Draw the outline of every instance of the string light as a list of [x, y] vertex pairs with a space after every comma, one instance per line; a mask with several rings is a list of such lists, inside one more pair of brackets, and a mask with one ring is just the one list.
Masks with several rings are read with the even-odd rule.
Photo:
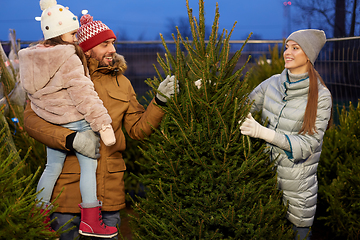
[[284, 2], [282, 3], [286, 6], [290, 6], [292, 4], [291, 1], [286, 1], [288, 2]]

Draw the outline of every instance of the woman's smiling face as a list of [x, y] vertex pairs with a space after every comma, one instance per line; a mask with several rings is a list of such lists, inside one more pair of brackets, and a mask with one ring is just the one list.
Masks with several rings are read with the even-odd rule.
[[283, 55], [285, 62], [285, 68], [286, 68], [293, 74], [299, 74], [307, 72], [307, 63], [309, 60], [305, 53], [304, 52], [301, 48], [295, 41], [289, 40], [286, 44], [286, 48], [283, 54]]

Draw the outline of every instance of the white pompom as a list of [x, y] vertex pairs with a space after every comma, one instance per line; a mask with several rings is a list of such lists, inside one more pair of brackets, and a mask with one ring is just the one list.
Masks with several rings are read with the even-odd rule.
[[42, 11], [43, 9], [43, 11], [50, 7], [52, 7], [56, 5], [57, 5], [57, 1], [55, 0], [40, 0], [40, 7]]

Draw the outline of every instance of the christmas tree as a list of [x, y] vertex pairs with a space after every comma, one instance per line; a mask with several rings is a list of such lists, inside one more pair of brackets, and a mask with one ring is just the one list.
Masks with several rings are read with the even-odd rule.
[[[24, 159], [19, 161], [19, 152], [11, 152], [5, 157], [9, 145], [13, 144], [13, 142], [8, 134], [10, 131], [6, 125], [5, 125], [0, 132], [0, 141], [2, 146], [0, 149], [1, 162], [0, 163], [0, 194], [1, 198], [0, 205], [0, 239], [56, 239], [57, 233], [49, 231], [47, 225], [44, 220], [45, 217], [35, 205], [38, 201], [36, 199], [37, 192], [33, 186], [36, 181], [36, 176], [39, 174], [40, 166], [35, 174], [27, 175], [24, 174], [25, 164], [25, 160], [29, 154], [29, 150]], [[0, 112], [0, 117], [4, 117], [3, 116]], [[13, 145], [11, 149], [16, 148]], [[45, 215], [50, 215], [50, 212]]]
[[44, 146], [27, 135], [23, 127], [23, 114], [25, 103], [25, 94], [20, 86], [19, 81], [18, 59], [17, 54], [19, 47], [15, 40], [15, 31], [11, 29], [10, 36], [11, 50], [8, 57], [0, 44], [0, 142], [1, 146], [0, 151], [0, 216], [0, 239], [56, 239], [59, 234], [63, 232], [61, 229], [56, 232], [50, 232], [48, 224], [45, 220], [54, 209], [45, 214], [41, 213], [40, 209], [34, 206], [38, 203], [36, 190], [37, 180], [40, 175], [41, 167], [46, 159], [45, 150]]
[[318, 213], [320, 222], [329, 228], [332, 237], [336, 236], [339, 239], [350, 239], [354, 240], [360, 238], [360, 192], [359, 188], [360, 182], [360, 125], [360, 100], [356, 107], [350, 102], [348, 110], [344, 106], [339, 115], [339, 124], [326, 131], [324, 138], [323, 150], [321, 156], [318, 172], [319, 180], [319, 203]]
[[24, 123], [23, 114], [26, 103], [26, 95], [23, 89], [20, 85], [19, 72], [19, 64], [18, 51], [20, 50], [20, 46], [16, 40], [16, 35], [14, 30], [10, 30], [10, 41], [11, 49], [8, 57], [6, 54], [0, 42], [0, 79], [1, 83], [0, 88], [0, 109], [3, 113], [0, 119], [0, 129], [5, 126], [7, 126], [6, 141], [11, 144], [7, 144], [7, 149], [3, 154], [9, 154], [21, 149], [25, 151], [19, 151], [19, 154], [13, 162], [16, 164], [23, 158], [24, 158], [28, 148], [33, 149], [27, 156], [27, 164], [22, 170], [24, 174], [29, 175], [37, 171], [38, 166], [44, 165], [46, 162], [46, 149], [44, 145], [36, 141], [28, 135], [24, 129]]
[[[163, 109], [166, 113], [160, 127], [143, 144], [142, 151], [148, 163], [141, 165], [149, 170], [138, 178], [146, 187], [146, 197], [138, 199], [133, 206], [135, 213], [131, 221], [133, 238], [140, 239], [292, 239], [292, 232], [285, 220], [286, 208], [281, 201], [281, 194], [276, 187], [276, 172], [266, 153], [264, 142], [252, 141], [247, 137], [240, 135], [239, 122], [243, 121], [250, 107], [246, 100], [248, 92], [246, 78], [242, 72], [244, 68], [236, 69], [243, 47], [230, 58], [229, 53], [230, 48], [229, 41], [235, 26], [229, 32], [225, 30], [218, 34], [219, 10], [217, 6], [209, 40], [205, 39], [204, 1], [199, 0], [199, 20], [194, 17], [187, 1], [188, 15], [192, 33], [192, 39], [183, 39], [179, 31], [173, 37], [176, 44], [176, 55], [172, 55], [163, 38], [162, 39], [167, 54], [163, 58], [158, 54], [158, 61], [165, 75], [174, 75], [179, 80], [180, 92], [170, 99]], [[158, 84], [164, 79], [157, 68], [158, 78], [148, 79], [148, 83], [156, 93]]]

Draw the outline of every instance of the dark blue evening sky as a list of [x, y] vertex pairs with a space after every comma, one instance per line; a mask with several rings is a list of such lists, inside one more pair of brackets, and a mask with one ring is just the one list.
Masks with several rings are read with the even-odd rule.
[[[117, 34], [122, 34], [127, 36], [128, 40], [159, 40], [159, 33], [166, 33], [169, 19], [175, 19], [175, 21], [181, 17], [187, 17], [186, 4], [186, 0], [70, 0], [57, 0], [59, 5], [68, 6], [73, 13], [80, 16], [83, 9], [87, 9], [94, 18], [94, 20], [100, 20], [110, 27]], [[251, 32], [255, 34], [254, 36], [264, 39], [281, 39], [285, 37], [289, 34], [289, 26], [292, 32], [298, 29], [294, 26], [291, 28], [285, 15], [284, 0], [205, 0], [205, 14], [206, 24], [211, 26], [214, 18], [216, 4], [218, 1], [220, 14], [220, 30], [225, 29], [230, 30], [236, 20], [237, 22], [236, 27], [231, 39], [234, 40], [241, 40]], [[0, 24], [0, 41], [8, 41], [9, 29], [15, 29], [17, 34], [17, 38], [26, 41], [39, 41], [42, 37], [42, 33], [40, 27], [40, 22], [35, 21], [35, 16], [41, 16], [41, 11], [38, 0], [0, 0], [1, 5]], [[193, 10], [195, 16], [198, 16], [198, 0], [189, 0], [190, 6]]]

